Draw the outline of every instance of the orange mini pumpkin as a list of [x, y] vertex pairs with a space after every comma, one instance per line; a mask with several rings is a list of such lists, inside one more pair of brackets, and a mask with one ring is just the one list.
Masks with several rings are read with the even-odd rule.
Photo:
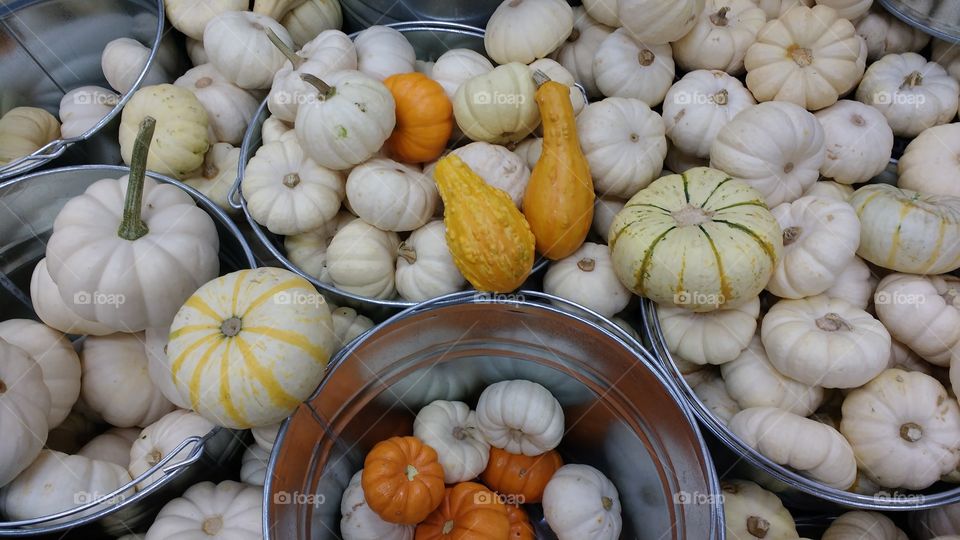
[[507, 508], [496, 495], [484, 486], [474, 482], [461, 482], [447, 489], [441, 505], [423, 522], [416, 527], [415, 540], [447, 540], [456, 538], [458, 540], [504, 540], [508, 538], [511, 528]]
[[508, 453], [504, 450], [491, 447], [488, 465], [481, 475], [482, 482], [491, 489], [501, 494], [516, 496], [523, 503], [536, 503], [541, 502], [544, 490], [548, 482], [556, 471], [564, 464], [558, 452], [554, 450], [538, 456], [528, 456]]
[[394, 97], [396, 108], [396, 125], [394, 131], [385, 144], [389, 154], [398, 160], [409, 163], [419, 163], [431, 161], [439, 157], [444, 151], [452, 133], [453, 123], [453, 111], [451, 102], [440, 84], [421, 73], [404, 73], [390, 76], [383, 81]]
[[526, 511], [521, 506], [510, 504], [507, 508], [508, 519], [510, 524], [509, 536], [509, 540], [535, 540], [535, 533]]
[[369, 507], [386, 522], [413, 525], [422, 521], [439, 506], [444, 497], [444, 473], [435, 450], [415, 437], [394, 437], [377, 443], [366, 456], [361, 481], [364, 497]]

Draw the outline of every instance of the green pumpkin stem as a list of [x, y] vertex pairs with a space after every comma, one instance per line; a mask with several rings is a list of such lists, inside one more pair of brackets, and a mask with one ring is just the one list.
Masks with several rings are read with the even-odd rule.
[[273, 29], [266, 28], [265, 31], [272, 44], [292, 63], [294, 70], [296, 70], [300, 68], [306, 60], [300, 56], [275, 33]]
[[332, 97], [336, 94], [336, 88], [330, 86], [322, 80], [314, 75], [307, 73], [302, 73], [300, 76], [301, 80], [309, 84], [317, 89], [319, 93], [318, 97], [322, 102]]
[[120, 237], [130, 241], [134, 241], [148, 234], [149, 230], [141, 216], [143, 191], [149, 150], [156, 126], [156, 120], [152, 117], [146, 116], [141, 123], [139, 131], [134, 143], [122, 218], [118, 231]]

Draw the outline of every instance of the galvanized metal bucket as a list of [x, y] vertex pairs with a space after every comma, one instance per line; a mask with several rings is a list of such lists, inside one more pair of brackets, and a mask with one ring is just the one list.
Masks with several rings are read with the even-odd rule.
[[[229, 475], [245, 447], [241, 432], [217, 428], [204, 436], [187, 438], [181, 445], [187, 457], [172, 459], [180, 452], [174, 452], [129, 484], [88, 504], [54, 515], [26, 521], [0, 522], [0, 537], [33, 536], [76, 528], [86, 538], [102, 535], [121, 536], [148, 522], [165, 502], [181, 494], [188, 486], [205, 479]], [[89, 185], [103, 178], [118, 178], [130, 172], [126, 167], [90, 165], [55, 169], [31, 174], [0, 184], [0, 275], [0, 304], [3, 308], [3, 318], [36, 318], [29, 298], [30, 282], [34, 266], [44, 255], [55, 217], [68, 200], [83, 193]], [[213, 219], [219, 232], [221, 269], [223, 273], [257, 266], [254, 256], [239, 230], [218, 206], [195, 190], [177, 181], [148, 172], [156, 181], [174, 185], [191, 195]], [[164, 476], [148, 487], [118, 503], [100, 506], [100, 501], [117, 501], [120, 495], [154, 473], [163, 470]], [[69, 518], [94, 507], [100, 508], [97, 512], [79, 517]], [[64, 523], [50, 524], [52, 520], [65, 519]]]
[[[657, 367], [653, 357], [615, 325], [586, 311], [572, 314], [549, 303], [561, 303], [565, 309], [577, 308], [559, 298], [522, 290], [513, 296], [496, 297], [467, 292], [441, 297], [398, 314], [340, 351], [331, 363], [327, 377], [312, 398], [300, 407], [281, 429], [269, 463], [264, 505], [264, 529], [267, 539], [297, 540], [339, 538], [340, 498], [352, 475], [362, 467], [364, 456], [376, 442], [392, 436], [412, 434], [412, 422], [418, 409], [436, 399], [474, 401], [485, 386], [501, 380], [528, 379], [546, 386], [565, 408], [567, 432], [559, 449], [567, 462], [589, 463], [605, 472], [618, 487], [625, 521], [622, 538], [711, 540], [724, 538], [723, 513], [715, 470], [693, 417], [681, 404], [681, 397]], [[539, 538], [553, 538], [541, 516], [533, 516]]]
[[960, 42], [960, 4], [955, 0], [878, 0], [879, 4], [892, 14], [906, 23], [942, 40], [953, 42]]
[[459, 1], [427, 0], [415, 0], [403, 2], [396, 2], [392, 0], [341, 0], [345, 31], [358, 31], [373, 25], [390, 25], [398, 23], [425, 21], [434, 21], [467, 25], [483, 29], [490, 17], [502, 0], [473, 0], [469, 2]]
[[11, 179], [57, 160], [58, 165], [90, 163], [121, 163], [117, 139], [118, 117], [124, 105], [138, 88], [158, 55], [176, 73], [182, 72], [187, 66], [185, 53], [170, 33], [164, 33], [164, 5], [162, 0], [14, 0], [0, 3], [0, 115], [17, 106], [33, 106], [42, 108], [57, 116], [61, 99], [70, 90], [87, 84], [108, 87], [101, 69], [101, 55], [106, 43], [121, 37], [133, 38], [152, 48], [147, 63], [133, 86], [103, 119], [80, 136], [52, 141], [32, 154], [0, 167], [0, 181]]

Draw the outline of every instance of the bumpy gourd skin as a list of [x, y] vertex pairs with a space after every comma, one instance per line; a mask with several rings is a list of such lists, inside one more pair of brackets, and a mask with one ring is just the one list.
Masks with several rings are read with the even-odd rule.
[[493, 292], [510, 292], [519, 287], [531, 272], [534, 263], [535, 239], [528, 223], [507, 193], [487, 184], [456, 155], [451, 154], [438, 162], [434, 174], [445, 209], [446, 239], [455, 263], [466, 278], [477, 290]]
[[569, 256], [582, 245], [592, 224], [595, 195], [588, 163], [580, 147], [568, 86], [552, 81], [547, 81], [536, 91], [536, 101], [539, 108], [543, 125], [543, 150], [540, 158], [533, 170], [523, 199], [523, 210], [535, 237], [537, 250], [549, 259], [558, 260]]

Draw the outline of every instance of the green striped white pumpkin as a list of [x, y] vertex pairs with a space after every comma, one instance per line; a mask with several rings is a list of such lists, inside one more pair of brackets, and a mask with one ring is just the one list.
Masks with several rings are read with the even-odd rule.
[[694, 167], [683, 174], [662, 177], [635, 195], [615, 218], [610, 228], [609, 241], [615, 272], [626, 287], [661, 304], [678, 306], [697, 312], [713, 311], [725, 306], [735, 307], [756, 297], [765, 287], [782, 252], [782, 230], [764, 202], [762, 195], [746, 183], [715, 169]]
[[932, 275], [950, 272], [960, 267], [960, 198], [940, 195], [929, 195], [884, 184], [871, 184], [858, 189], [848, 201], [855, 208], [861, 223], [861, 242], [857, 253], [863, 258], [879, 266], [899, 272], [924, 275]]
[[167, 350], [167, 366], [177, 390], [196, 412], [215, 424], [236, 429], [243, 429], [276, 423], [290, 415], [316, 388], [322, 378], [335, 342], [330, 311], [323, 298], [308, 281], [289, 271], [276, 268], [259, 268], [235, 272], [208, 282], [186, 301], [174, 318]]

